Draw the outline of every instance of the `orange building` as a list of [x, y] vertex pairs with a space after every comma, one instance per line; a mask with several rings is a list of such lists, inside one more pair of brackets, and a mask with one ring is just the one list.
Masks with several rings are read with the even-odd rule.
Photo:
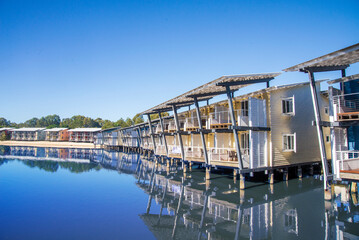
[[67, 128], [51, 128], [53, 129], [49, 129], [45, 130], [46, 134], [45, 140], [48, 141], [69, 141], [69, 133]]

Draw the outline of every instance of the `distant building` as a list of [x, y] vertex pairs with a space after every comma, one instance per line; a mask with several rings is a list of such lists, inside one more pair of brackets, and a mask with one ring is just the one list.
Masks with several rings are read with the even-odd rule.
[[0, 128], [0, 138], [5, 132], [6, 138], [6, 139], [10, 139], [10, 131], [13, 129], [11, 128]]
[[49, 129], [45, 130], [46, 135], [45, 140], [48, 141], [67, 141], [69, 140], [69, 136], [68, 129], [66, 128], [51, 128], [53, 129]]
[[20, 141], [41, 141], [45, 140], [45, 131], [44, 133], [45, 128], [22, 128], [18, 129], [12, 129], [11, 132], [11, 140]]
[[89, 142], [93, 143], [95, 141], [95, 137], [97, 134], [97, 133], [101, 131], [101, 128], [75, 128], [77, 129], [72, 129], [68, 130], [69, 134], [69, 141], [74, 142]]

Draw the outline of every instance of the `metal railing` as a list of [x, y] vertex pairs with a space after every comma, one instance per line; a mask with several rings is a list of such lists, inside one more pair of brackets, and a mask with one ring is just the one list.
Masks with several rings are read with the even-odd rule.
[[334, 114], [335, 120], [345, 120], [340, 117], [338, 119], [338, 114], [342, 114], [349, 113], [359, 112], [359, 93], [353, 93], [351, 94], [345, 94], [341, 95], [333, 96], [333, 104]]
[[357, 150], [348, 150], [346, 151], [336, 151], [335, 173], [339, 178], [340, 174], [340, 171], [344, 170], [348, 170], [359, 169], [359, 151]]

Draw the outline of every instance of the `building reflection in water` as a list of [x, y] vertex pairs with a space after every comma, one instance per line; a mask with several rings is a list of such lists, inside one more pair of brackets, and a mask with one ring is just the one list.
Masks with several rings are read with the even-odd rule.
[[[246, 190], [241, 191], [228, 175], [212, 174], [212, 181], [205, 181], [205, 172], [195, 168], [190, 172], [185, 173], [172, 166], [163, 165], [140, 158], [138, 154], [128, 154], [97, 149], [66, 149], [23, 147], [0, 147], [0, 159], [17, 159], [35, 164], [44, 170], [56, 171], [58, 166], [69, 168], [71, 171], [80, 172], [104, 168], [135, 176], [137, 186], [143, 190], [148, 196], [147, 206], [143, 206], [143, 212], [139, 214], [141, 219], [157, 239], [359, 239], [359, 216], [358, 193], [349, 193], [345, 187], [336, 186], [336, 194], [332, 202], [324, 201], [322, 183], [319, 179], [310, 177], [300, 180], [296, 179], [271, 185], [260, 183], [249, 183]], [[53, 160], [55, 165], [50, 167], [46, 164]]]

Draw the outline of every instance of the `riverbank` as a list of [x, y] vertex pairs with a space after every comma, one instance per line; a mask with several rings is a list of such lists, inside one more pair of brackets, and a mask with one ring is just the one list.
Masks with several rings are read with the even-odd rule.
[[0, 141], [0, 145], [9, 146], [24, 146], [43, 147], [48, 147], [67, 148], [101, 148], [99, 145], [95, 146], [95, 144], [91, 143], [86, 143], [66, 142], [59, 142], [39, 141]]

